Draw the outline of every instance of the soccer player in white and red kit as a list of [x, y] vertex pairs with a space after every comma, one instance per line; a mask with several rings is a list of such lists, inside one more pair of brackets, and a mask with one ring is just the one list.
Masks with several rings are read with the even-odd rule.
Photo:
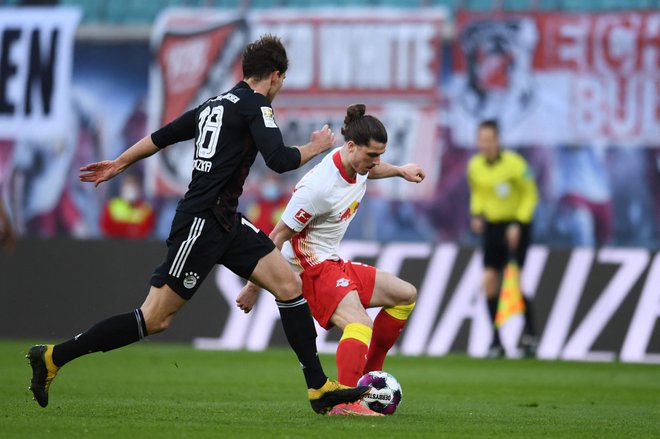
[[[381, 370], [386, 354], [395, 342], [415, 304], [417, 288], [393, 275], [370, 266], [341, 259], [338, 253], [338, 247], [365, 194], [367, 179], [384, 178], [398, 176], [412, 182], [421, 182], [425, 175], [420, 166], [413, 164], [395, 166], [379, 161], [386, 149], [387, 133], [383, 125], [377, 118], [365, 114], [365, 105], [357, 104], [348, 108], [342, 131], [345, 141], [343, 146], [334, 150], [300, 180], [281, 218], [270, 237], [301, 278], [303, 294], [309, 304], [315, 318], [326, 330], [337, 325], [343, 332], [336, 354], [339, 382], [345, 385], [355, 385], [362, 374], [375, 370]], [[246, 312], [250, 311], [255, 302], [259, 287], [249, 282], [237, 297], [237, 305]], [[334, 408], [330, 414], [362, 415], [365, 411], [355, 404], [342, 404]], [[365, 310], [369, 307], [383, 307], [373, 323]]]

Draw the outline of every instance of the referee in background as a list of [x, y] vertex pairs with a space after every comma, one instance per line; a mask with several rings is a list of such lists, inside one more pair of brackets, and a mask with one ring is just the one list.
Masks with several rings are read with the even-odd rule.
[[[514, 258], [522, 270], [530, 240], [533, 214], [538, 201], [538, 190], [527, 161], [516, 152], [501, 149], [499, 142], [499, 128], [496, 120], [487, 120], [480, 123], [477, 134], [478, 152], [468, 161], [467, 172], [470, 195], [471, 229], [475, 233], [483, 236], [484, 267], [482, 285], [487, 297], [488, 308], [493, 324], [493, 339], [487, 356], [491, 358], [505, 357], [505, 353], [495, 323], [503, 270], [510, 259]], [[521, 339], [521, 345], [526, 356], [535, 356], [538, 339], [534, 327], [530, 300], [523, 295], [525, 306], [525, 324], [524, 333]]]

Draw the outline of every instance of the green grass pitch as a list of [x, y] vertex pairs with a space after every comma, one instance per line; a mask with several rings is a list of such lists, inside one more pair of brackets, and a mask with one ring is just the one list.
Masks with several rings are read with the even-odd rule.
[[[403, 388], [403, 402], [395, 415], [382, 418], [325, 417], [313, 413], [307, 401], [304, 381], [293, 353], [285, 349], [255, 353], [198, 351], [186, 346], [145, 342], [105, 354], [94, 354], [75, 361], [63, 368], [51, 387], [49, 407], [42, 409], [34, 402], [28, 389], [30, 370], [24, 355], [32, 342], [0, 340], [0, 438], [218, 438], [419, 438], [660, 438], [660, 366], [613, 363], [584, 363], [526, 360], [485, 360], [453, 355], [439, 358], [393, 356], [387, 360], [385, 369], [398, 378]], [[323, 355], [322, 360], [328, 374], [335, 375], [334, 357]]]

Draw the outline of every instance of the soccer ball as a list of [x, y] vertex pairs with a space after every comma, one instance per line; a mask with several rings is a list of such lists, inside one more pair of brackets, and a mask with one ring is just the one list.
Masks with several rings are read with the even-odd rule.
[[401, 403], [402, 397], [402, 389], [397, 379], [389, 373], [382, 371], [373, 371], [365, 374], [360, 378], [357, 384], [359, 386], [369, 386], [373, 388], [371, 392], [363, 397], [361, 401], [362, 405], [374, 411], [388, 415], [393, 414]]

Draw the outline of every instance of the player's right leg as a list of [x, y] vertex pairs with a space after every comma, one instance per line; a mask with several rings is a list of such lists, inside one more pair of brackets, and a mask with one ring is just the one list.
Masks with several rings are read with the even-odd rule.
[[[352, 289], [338, 303], [330, 319], [331, 324], [335, 325], [343, 331], [336, 353], [336, 359], [338, 374], [338, 381], [344, 385], [355, 386], [362, 375], [372, 334], [372, 321], [364, 309], [357, 291]], [[373, 411], [357, 402], [337, 404], [327, 414], [331, 416], [384, 416], [381, 414]]]
[[105, 352], [131, 344], [149, 335], [163, 331], [168, 327], [174, 315], [187, 302], [165, 285], [159, 288], [152, 286], [142, 307], [127, 313], [111, 317], [96, 324], [86, 331], [65, 342], [55, 345], [38, 345], [31, 347], [27, 355], [32, 369], [32, 378], [30, 387], [35, 399], [41, 407], [46, 407], [48, 403], [48, 393], [50, 385], [61, 367], [80, 356], [99, 351]]
[[290, 345], [296, 354], [302, 367], [308, 389], [308, 397], [314, 411], [318, 413], [326, 413], [337, 404], [355, 401], [369, 391], [369, 387], [365, 386], [356, 388], [344, 386], [335, 381], [328, 379], [324, 372], [317, 354], [316, 341], [316, 331], [309, 307], [301, 292], [300, 281], [278, 250], [276, 249], [261, 258], [252, 272], [250, 280], [270, 292], [275, 296], [285, 334]]
[[416, 288], [411, 284], [390, 273], [377, 269], [374, 284], [374, 290], [369, 303], [369, 307], [383, 307], [374, 320], [373, 336], [369, 349], [366, 363], [363, 372], [382, 370], [386, 355], [395, 343], [404, 327], [415, 305], [417, 294]]
[[336, 306], [335, 310], [329, 321], [343, 331], [336, 352], [336, 359], [338, 374], [338, 381], [344, 385], [355, 386], [362, 375], [367, 359], [367, 354], [373, 331], [373, 323], [363, 306], [357, 291], [353, 290], [345, 295]]

